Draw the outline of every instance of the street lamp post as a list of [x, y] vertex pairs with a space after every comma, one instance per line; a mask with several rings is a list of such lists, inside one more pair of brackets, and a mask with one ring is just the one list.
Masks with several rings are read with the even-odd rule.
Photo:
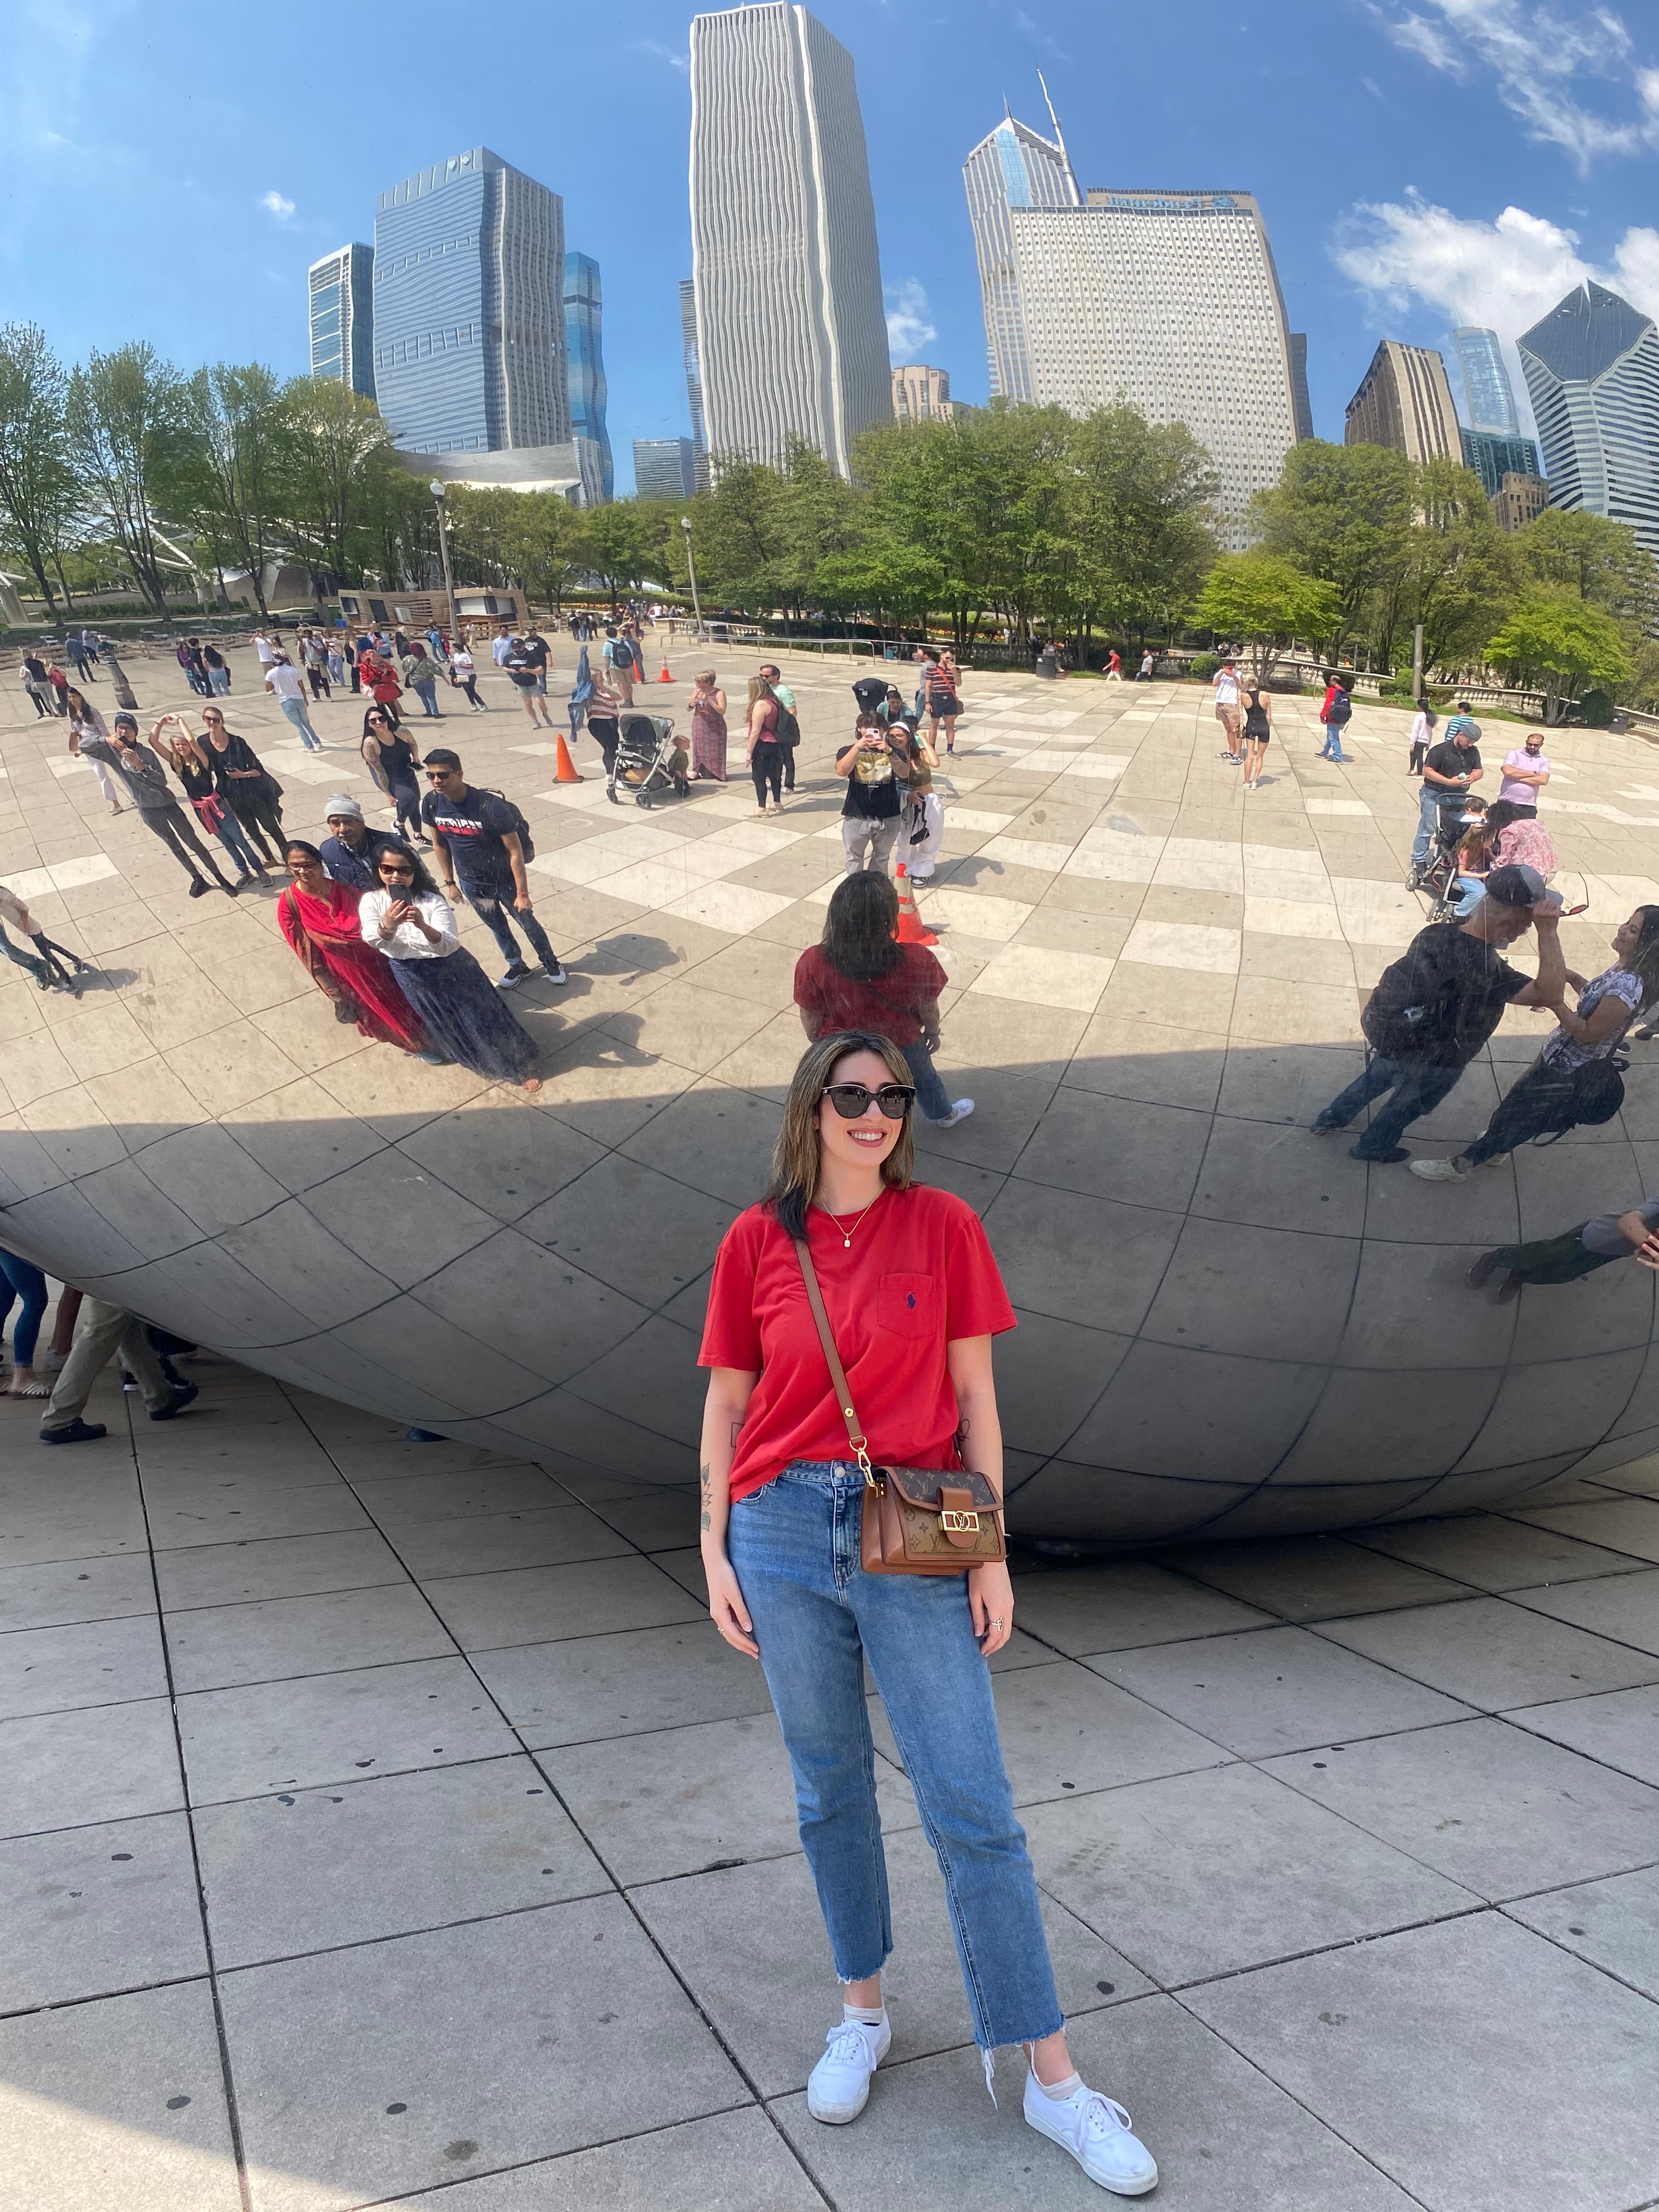
[[690, 516], [683, 514], [680, 519], [680, 526], [684, 533], [690, 579], [694, 605], [694, 618], [697, 635], [700, 640], [703, 633], [692, 547], [692, 526]]
[[445, 486], [442, 481], [435, 478], [429, 483], [429, 489], [434, 500], [447, 607], [449, 633], [452, 641], [459, 636], [459, 630], [447, 533]]

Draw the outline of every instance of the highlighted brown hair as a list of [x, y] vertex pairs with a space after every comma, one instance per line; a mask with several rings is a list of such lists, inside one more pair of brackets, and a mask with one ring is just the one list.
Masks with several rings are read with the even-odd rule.
[[[887, 1038], [869, 1032], [842, 1030], [827, 1033], [808, 1047], [799, 1063], [783, 1107], [781, 1122], [774, 1149], [771, 1178], [763, 1200], [792, 1237], [805, 1237], [807, 1215], [818, 1181], [820, 1161], [818, 1117], [823, 1096], [839, 1063], [855, 1053], [868, 1052], [881, 1059], [895, 1081], [914, 1087], [914, 1079], [900, 1048]], [[883, 1184], [902, 1191], [911, 1185], [914, 1164], [914, 1142], [910, 1115], [901, 1123], [898, 1140], [881, 1164]]]

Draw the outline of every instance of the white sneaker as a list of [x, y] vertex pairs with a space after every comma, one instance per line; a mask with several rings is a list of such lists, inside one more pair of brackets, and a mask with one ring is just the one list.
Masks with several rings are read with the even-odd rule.
[[844, 2124], [858, 2118], [868, 2100], [870, 2079], [891, 2045], [890, 2027], [884, 2009], [879, 2026], [845, 2020], [828, 2032], [826, 2051], [810, 2075], [807, 2091], [809, 2113], [817, 2119], [829, 2124]]
[[1113, 2100], [1082, 2087], [1065, 2101], [1050, 2099], [1028, 2069], [1024, 2098], [1024, 2114], [1028, 2124], [1071, 2154], [1090, 2179], [1110, 2192], [1122, 2196], [1141, 2196], [1155, 2189], [1159, 2177], [1155, 2160], [1131, 2130], [1130, 2115]]
[[962, 1098], [953, 1103], [948, 1114], [931, 1125], [941, 1128], [947, 1128], [969, 1117], [975, 1111], [975, 1102], [970, 1098]]
[[1466, 1179], [1468, 1170], [1459, 1164], [1455, 1158], [1433, 1159], [1414, 1159], [1410, 1164], [1410, 1172], [1419, 1178], [1433, 1182], [1461, 1182]]

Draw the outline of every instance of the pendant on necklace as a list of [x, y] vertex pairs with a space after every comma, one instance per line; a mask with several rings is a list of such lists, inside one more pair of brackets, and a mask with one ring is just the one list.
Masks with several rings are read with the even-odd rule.
[[844, 1249], [850, 1249], [850, 1244], [851, 1241], [850, 1237], [843, 1237], [843, 1243]]

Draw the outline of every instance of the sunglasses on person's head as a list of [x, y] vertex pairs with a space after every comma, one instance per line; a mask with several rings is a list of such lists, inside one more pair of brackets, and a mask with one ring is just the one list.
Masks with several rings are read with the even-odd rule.
[[914, 1087], [894, 1083], [886, 1084], [873, 1091], [861, 1083], [848, 1082], [828, 1085], [821, 1096], [830, 1100], [841, 1118], [849, 1121], [863, 1117], [873, 1098], [884, 1117], [901, 1121], [908, 1112], [917, 1095]]

